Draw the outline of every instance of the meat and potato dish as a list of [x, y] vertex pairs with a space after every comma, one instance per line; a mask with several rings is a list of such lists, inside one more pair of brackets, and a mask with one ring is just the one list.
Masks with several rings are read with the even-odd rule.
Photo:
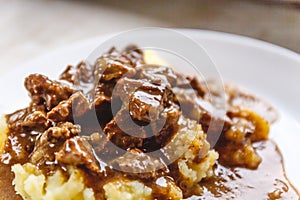
[[[40, 74], [31, 74], [25, 80], [24, 84], [30, 98], [30, 103], [27, 107], [3, 116], [0, 120], [0, 199], [53, 200], [59, 199], [110, 200], [129, 199], [252, 199], [299, 199], [298, 193], [286, 178], [280, 153], [275, 144], [268, 138], [271, 124], [276, 120], [276, 113], [270, 105], [251, 95], [231, 85], [225, 85], [225, 102], [226, 112], [224, 116], [215, 115], [216, 106], [211, 99], [210, 83], [205, 83], [194, 77], [187, 76], [178, 73], [171, 67], [154, 64], [146, 58], [143, 51], [134, 46], [129, 46], [120, 51], [114, 48], [99, 57], [92, 65], [82, 62], [75, 66], [68, 66], [56, 81]], [[256, 104], [260, 105], [260, 110], [255, 109]], [[216, 90], [213, 95], [218, 95]]]

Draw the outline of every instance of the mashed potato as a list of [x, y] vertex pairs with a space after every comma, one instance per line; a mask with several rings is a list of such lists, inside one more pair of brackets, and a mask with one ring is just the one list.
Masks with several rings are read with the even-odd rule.
[[208, 155], [199, 163], [196, 163], [190, 160], [182, 159], [181, 158], [178, 162], [178, 167], [182, 177], [181, 178], [181, 186], [189, 188], [192, 187], [199, 182], [204, 178], [214, 175], [213, 174], [212, 168], [218, 158], [218, 154], [216, 151], [212, 150], [213, 151], [209, 151]]
[[7, 125], [6, 123], [5, 118], [2, 114], [0, 117], [0, 154], [2, 153], [5, 143], [5, 142], [7, 138], [7, 132], [8, 130]]
[[152, 189], [146, 186], [142, 183], [138, 181], [120, 180], [116, 180], [118, 181], [111, 182], [105, 185], [104, 184], [105, 195], [108, 200], [121, 200], [119, 199], [126, 200], [151, 200], [152, 198]]
[[[177, 141], [172, 141], [176, 147], [175, 153], [178, 152], [185, 152], [180, 157], [177, 163], [179, 171], [181, 176], [180, 178], [181, 182], [180, 186], [183, 187], [188, 188], [192, 187], [199, 182], [204, 178], [213, 175], [212, 168], [219, 156], [217, 152], [213, 150], [209, 150], [210, 146], [206, 139], [206, 136], [203, 131], [201, 126], [194, 121], [189, 121], [188, 127], [194, 127], [189, 129], [184, 129], [178, 132], [174, 139]], [[186, 150], [184, 149], [188, 144], [188, 148]], [[197, 163], [195, 160], [196, 156], [198, 159]]]
[[[84, 179], [81, 171], [72, 167], [69, 168], [69, 178], [67, 179], [58, 171], [52, 176], [46, 177], [33, 165], [28, 163], [23, 165], [17, 164], [12, 166], [12, 170], [15, 175], [15, 178], [13, 184], [17, 193], [27, 200], [63, 200], [67, 199], [76, 200], [94, 200], [94, 193], [92, 189], [88, 188], [84, 185]], [[194, 127], [191, 129], [183, 129], [179, 131], [174, 139], [171, 143], [176, 146], [176, 152], [182, 152], [185, 145], [189, 145], [185, 152], [181, 156], [177, 162], [180, 174], [181, 186], [186, 187], [191, 187], [202, 179], [211, 175], [212, 173], [212, 167], [219, 155], [213, 150], [209, 150], [209, 146], [206, 141], [206, 137], [202, 130], [201, 125], [193, 124], [189, 124], [189, 127]], [[107, 183], [103, 188], [105, 192], [105, 197], [109, 200], [144, 200], [153, 199], [151, 188], [136, 180], [119, 179], [115, 181]], [[182, 199], [182, 193], [175, 183], [169, 183], [168, 196], [172, 197], [172, 199]], [[194, 161], [196, 156], [199, 156], [200, 150], [204, 151], [204, 157], [198, 162]]]
[[94, 193], [92, 189], [86, 188], [83, 182], [83, 178], [82, 174], [79, 170], [71, 168], [70, 167], [69, 172], [70, 176], [66, 179], [58, 170], [54, 175], [47, 178], [33, 165], [28, 163], [23, 165], [17, 164], [12, 166], [12, 170], [15, 174], [15, 178], [13, 184], [17, 193], [21, 195], [23, 199], [30, 200], [87, 200], [94, 200]]
[[[33, 164], [27, 163], [23, 165], [17, 164], [12, 166], [12, 171], [15, 176], [13, 184], [17, 193], [21, 195], [23, 199], [30, 200], [95, 200], [93, 189], [84, 186], [84, 177], [81, 171], [73, 167], [68, 168], [69, 175], [67, 179], [60, 171], [55, 172], [54, 175], [46, 177]], [[194, 121], [189, 120], [188, 124], [178, 132], [172, 140], [170, 144], [165, 147], [164, 151], [170, 155], [174, 155], [177, 161], [178, 168], [180, 173], [178, 179], [181, 183], [180, 186], [187, 187], [191, 187], [199, 182], [204, 178], [212, 175], [212, 167], [218, 158], [218, 153], [213, 150], [209, 150], [209, 145], [206, 140], [206, 136], [203, 131], [201, 126]], [[155, 193], [152, 188], [137, 180], [130, 180], [123, 178], [105, 184], [103, 187], [106, 199], [111, 200], [149, 200], [155, 198]], [[169, 199], [183, 199], [183, 193], [173, 180], [162, 180], [166, 182], [167, 187], [163, 186], [162, 188]], [[166, 65], [168, 64], [151, 51], [145, 51], [145, 58], [146, 62], [155, 64]], [[6, 134], [7, 130], [6, 123], [4, 118], [0, 118], [0, 153], [3, 148], [4, 142], [7, 138]], [[199, 158], [197, 162], [195, 161], [197, 156]]]

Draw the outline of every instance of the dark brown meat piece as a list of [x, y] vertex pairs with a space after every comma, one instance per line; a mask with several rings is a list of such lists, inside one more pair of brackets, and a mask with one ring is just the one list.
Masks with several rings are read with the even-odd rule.
[[113, 118], [112, 109], [111, 103], [113, 103], [115, 107], [113, 108], [117, 108], [118, 103], [119, 102], [113, 101], [117, 99], [112, 100], [112, 94], [115, 84], [116, 83], [99, 83], [95, 89], [95, 91], [93, 103], [92, 107], [94, 108], [97, 115], [98, 120], [102, 128], [103, 127]]
[[94, 97], [96, 102], [98, 97], [102, 98], [103, 97], [107, 99], [108, 100], [110, 100], [115, 86], [115, 83], [109, 82], [111, 83], [101, 83], [101, 82], [96, 86], [93, 96], [94, 94]]
[[50, 123], [45, 114], [46, 113], [44, 113], [40, 111], [34, 111], [33, 113], [29, 114], [25, 117], [23, 122], [21, 124], [22, 127], [27, 130], [33, 130], [41, 132], [45, 131], [50, 125]]
[[156, 85], [151, 83], [146, 80], [139, 80], [127, 78], [122, 78], [117, 82], [116, 87], [116, 93], [122, 102], [125, 107], [129, 108], [130, 115], [133, 119], [145, 122], [149, 122], [155, 120], [159, 118], [161, 112], [167, 107], [171, 105], [174, 98], [174, 96], [170, 87], [166, 85]]
[[50, 125], [50, 124], [47, 118], [46, 119], [46, 114], [44, 110], [45, 109], [43, 105], [38, 105], [40, 106], [31, 106], [27, 108], [21, 109], [11, 114], [6, 115], [7, 120], [10, 131], [11, 130], [23, 132], [28, 132], [35, 131], [42, 132], [46, 130]]
[[94, 78], [93, 74], [94, 70], [94, 67], [93, 67], [88, 64], [84, 62], [80, 62], [76, 67], [69, 65], [65, 70], [60, 76], [59, 79], [67, 81], [73, 84], [74, 85], [84, 85], [84, 84], [93, 82]]
[[191, 88], [190, 81], [188, 79], [188, 77], [187, 77], [182, 74], [176, 73], [175, 71], [176, 79], [176, 85], [173, 87], [184, 88]]
[[43, 133], [37, 141], [35, 145], [35, 147], [30, 157], [30, 162], [42, 168], [53, 167], [55, 167], [49, 164], [52, 163], [54, 164], [56, 162], [55, 157], [55, 153], [59, 151], [64, 143], [66, 139], [68, 139], [74, 137], [78, 135], [80, 131], [80, 127], [78, 125], [74, 125], [71, 123], [67, 122], [65, 123], [61, 123], [56, 126], [58, 127], [52, 127]]
[[136, 177], [150, 181], [150, 180], [155, 178], [161, 174], [164, 172], [162, 171], [167, 171], [167, 164], [163, 163], [161, 159], [157, 158], [150, 157], [150, 156], [142, 152], [138, 149], [132, 149], [124, 154], [124, 155], [114, 160], [110, 163], [109, 164], [113, 166], [120, 171], [128, 174], [131, 176]]
[[126, 46], [124, 50], [122, 52], [123, 55], [127, 55], [126, 56], [130, 61], [133, 66], [135, 66], [135, 67], [140, 65], [145, 64], [144, 59], [143, 51], [140, 49], [135, 45], [129, 45], [127, 46]]
[[128, 48], [123, 51], [119, 52], [114, 48], [113, 48], [107, 53], [98, 58], [95, 65], [95, 75], [98, 79], [101, 82], [105, 82], [118, 79], [125, 76], [126, 77], [131, 77], [135, 75], [136, 71], [135, 67], [140, 64], [143, 63], [143, 59], [142, 52], [138, 50], [135, 50], [134, 47], [129, 47], [131, 48]]
[[165, 67], [156, 65], [152, 65], [146, 64], [147, 65], [143, 65], [137, 69], [138, 78], [142, 79], [146, 79], [147, 81], [152, 83], [155, 84], [163, 85], [174, 86], [176, 83], [176, 79], [177, 77], [172, 68], [168, 67]]
[[202, 126], [204, 132], [208, 134], [208, 141], [217, 140], [221, 133], [226, 132], [231, 126], [230, 120], [224, 113], [224, 116], [220, 115], [220, 116], [217, 115], [216, 108], [209, 102], [198, 96], [197, 92], [192, 89], [174, 88], [173, 90], [180, 106], [182, 113], [187, 117], [194, 120], [198, 121]]
[[125, 77], [117, 81], [115, 88], [115, 92], [113, 98], [120, 98], [120, 99], [123, 103], [123, 104], [127, 105], [129, 104], [129, 100], [131, 96], [137, 89], [143, 85], [144, 81], [140, 80], [133, 79]]
[[194, 90], [190, 88], [178, 88], [176, 87], [172, 89], [175, 95], [176, 101], [176, 103], [180, 106], [181, 112], [182, 110], [183, 115], [191, 119], [198, 121], [200, 117], [202, 110], [202, 109], [196, 102], [197, 99], [199, 99], [196, 94]]
[[204, 83], [200, 83], [198, 79], [195, 77], [191, 78], [188, 78], [189, 82], [190, 80], [190, 85], [197, 93], [200, 97], [204, 97], [205, 93], [206, 93], [207, 89], [205, 91], [204, 87]]
[[165, 109], [162, 113], [159, 119], [152, 121], [150, 125], [148, 124], [140, 124], [137, 122], [132, 120], [129, 114], [129, 110], [125, 109], [120, 110], [113, 120], [107, 124], [104, 130], [105, 135], [107, 135], [108, 140], [112, 142], [120, 148], [126, 150], [136, 148], [140, 149], [144, 151], [149, 152], [156, 150], [167, 144], [170, 139], [171, 139], [173, 134], [177, 132], [178, 127], [177, 123], [180, 115], [180, 110], [176, 107], [171, 107]]
[[77, 137], [79, 136], [68, 139], [67, 139], [62, 148], [59, 152], [57, 152], [55, 156], [57, 161], [60, 163], [73, 165], [78, 166], [83, 166], [88, 169], [92, 172], [96, 173], [100, 173], [100, 170], [99, 165], [97, 161], [94, 156], [92, 147], [84, 138], [80, 137]]
[[260, 156], [257, 154], [256, 150], [252, 145], [252, 144], [249, 139], [247, 139], [242, 143], [239, 144], [231, 141], [221, 139], [218, 143], [216, 147], [216, 149], [219, 153], [220, 156], [219, 161], [222, 164], [226, 166], [235, 167], [243, 167], [251, 169], [257, 169], [262, 160]]
[[136, 147], [138, 148], [142, 148], [143, 140], [146, 136], [146, 133], [142, 126], [138, 126], [137, 124], [132, 124], [133, 122], [129, 116], [128, 118], [129, 112], [129, 111], [125, 109], [122, 110], [118, 112], [118, 113], [113, 120], [108, 123], [103, 130], [109, 141], [113, 142], [115, 144], [120, 148], [125, 149], [123, 150], [131, 149]]
[[[138, 80], [125, 77], [120, 79], [116, 84], [116, 97], [122, 101], [122, 108], [108, 124], [104, 127], [104, 132], [109, 140], [122, 149], [126, 150], [136, 148], [148, 151], [151, 151], [159, 148], [166, 144], [177, 130], [177, 123], [180, 114], [179, 107], [174, 102], [174, 95], [170, 87], [170, 84], [165, 84], [158, 81], [156, 84], [150, 83], [152, 81], [145, 78]], [[156, 70], [160, 76], [165, 76], [165, 74], [159, 74], [162, 71]], [[152, 66], [151, 70], [158, 69], [153, 67]], [[164, 81], [168, 81], [166, 77]]]
[[267, 102], [263, 100], [256, 96], [253, 96], [251, 93], [244, 89], [237, 87], [234, 85], [230, 84], [226, 84], [225, 87], [225, 91], [227, 95], [227, 103], [230, 109], [237, 109], [235, 108], [246, 109], [251, 110], [258, 114], [264, 118], [270, 123], [273, 123], [278, 119], [279, 115], [275, 109]]
[[162, 113], [160, 118], [152, 123], [151, 125], [151, 129], [147, 129], [147, 132], [148, 138], [145, 138], [143, 142], [143, 150], [146, 152], [151, 152], [159, 149], [163, 147], [169, 143], [173, 136], [178, 130], [178, 121], [181, 114], [180, 109], [176, 106], [172, 106], [170, 107], [165, 109]]
[[49, 111], [50, 110], [57, 105], [62, 101], [67, 99], [74, 93], [74, 89], [62, 83], [56, 81], [52, 81], [45, 76], [38, 74], [33, 74], [28, 76], [25, 80], [25, 86], [28, 91], [32, 101], [33, 106], [34, 105], [45, 105], [47, 110]]
[[255, 169], [260, 165], [261, 159], [257, 153], [255, 147], [255, 142], [267, 140], [269, 135], [269, 124], [266, 120], [256, 113], [251, 110], [236, 108], [228, 111], [227, 114], [230, 117], [232, 125], [229, 130], [223, 133], [220, 138], [215, 148], [220, 152], [220, 163], [227, 166], [235, 166], [244, 167], [248, 168]]
[[160, 114], [163, 110], [164, 108], [164, 104], [168, 99], [167, 88], [163, 86], [160, 86], [154, 85], [146, 82], [136, 90], [131, 96], [129, 103], [130, 116], [134, 119], [141, 121], [148, 122], [150, 122], [159, 118]]
[[67, 121], [72, 122], [74, 118], [78, 118], [82, 116], [87, 112], [90, 110], [90, 105], [88, 101], [83, 95], [81, 92], [76, 92], [78, 93], [75, 93], [67, 100], [62, 101], [55, 107], [49, 112], [47, 114], [47, 118], [55, 122], [65, 122]]
[[199, 122], [202, 126], [203, 131], [207, 134], [207, 138], [208, 142], [212, 145], [215, 145], [218, 141], [222, 134], [223, 134], [230, 129], [231, 125], [231, 121], [225, 115], [223, 119], [218, 117], [215, 117], [211, 114], [213, 113], [203, 112], [200, 117]]

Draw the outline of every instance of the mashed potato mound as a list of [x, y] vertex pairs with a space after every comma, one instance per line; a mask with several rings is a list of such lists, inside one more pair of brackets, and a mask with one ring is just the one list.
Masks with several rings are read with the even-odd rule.
[[[12, 170], [15, 175], [13, 184], [17, 193], [21, 195], [24, 200], [64, 200], [68, 199], [73, 200], [95, 200], [93, 189], [84, 186], [84, 178], [81, 171], [73, 167], [68, 168], [69, 175], [68, 178], [58, 171], [51, 176], [45, 177], [39, 169], [34, 165], [27, 163], [23, 165], [17, 164], [12, 166]], [[213, 150], [209, 150], [209, 145], [206, 140], [206, 136], [203, 131], [201, 126], [195, 122], [190, 120], [185, 128], [181, 129], [175, 136], [168, 147], [165, 147], [165, 151], [173, 151], [174, 155], [179, 157], [177, 162], [180, 175], [179, 179], [181, 187], [191, 188], [204, 178], [212, 175], [212, 168], [218, 158], [218, 153]], [[153, 199], [153, 194], [152, 189], [141, 182], [136, 180], [118, 179], [104, 185], [105, 197], [109, 200], [144, 200]], [[166, 193], [173, 199], [183, 199], [182, 191], [172, 180], [169, 184], [170, 187]], [[7, 128], [5, 125], [5, 121], [1, 121], [0, 132], [1, 130], [1, 144], [5, 141]], [[195, 161], [196, 156], [200, 157], [201, 160]]]
[[17, 193], [21, 195], [23, 199], [30, 200], [90, 200], [94, 200], [94, 193], [92, 189], [86, 188], [83, 181], [83, 177], [81, 172], [77, 169], [70, 168], [69, 171], [70, 176], [66, 179], [59, 170], [53, 175], [47, 178], [33, 165], [28, 163], [23, 165], [17, 164], [11, 167], [15, 175], [15, 178], [13, 184]]
[[192, 187], [199, 182], [204, 178], [209, 177], [213, 175], [213, 171], [212, 168], [218, 158], [218, 153], [212, 149], [205, 158], [199, 163], [194, 162], [190, 160], [182, 159], [181, 158], [178, 162], [178, 167], [181, 174], [181, 186], [189, 188]]
[[7, 138], [7, 133], [8, 129], [5, 118], [2, 114], [0, 117], [0, 154], [2, 153], [5, 143], [5, 142]]
[[103, 187], [105, 191], [105, 195], [108, 200], [148, 200], [152, 199], [152, 189], [146, 186], [142, 183], [138, 181], [122, 180], [119, 180], [108, 183]]
[[[186, 188], [190, 188], [199, 182], [204, 178], [209, 177], [213, 175], [213, 171], [212, 169], [215, 163], [219, 156], [217, 152], [213, 150], [209, 150], [210, 146], [206, 139], [206, 133], [205, 135], [202, 129], [202, 126], [191, 120], [188, 120], [187, 128], [179, 130], [168, 146], [164, 148], [164, 151], [167, 152], [173, 151], [173, 155], [178, 156], [179, 158], [177, 163], [180, 174], [181, 175], [180, 180], [181, 183], [180, 186]], [[196, 157], [198, 161], [196, 163], [195, 159]]]

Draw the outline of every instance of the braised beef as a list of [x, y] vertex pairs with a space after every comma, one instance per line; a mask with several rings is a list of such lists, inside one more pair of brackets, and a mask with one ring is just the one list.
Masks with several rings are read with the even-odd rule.
[[102, 128], [113, 118], [112, 107], [112, 102], [116, 109], [117, 108], [119, 103], [116, 99], [112, 99], [112, 95], [115, 84], [116, 83], [101, 83], [100, 81], [96, 87], [93, 96], [94, 96], [93, 103], [92, 107], [94, 108], [99, 122]]
[[93, 82], [94, 78], [93, 74], [94, 70], [94, 67], [85, 62], [81, 62], [75, 67], [70, 65], [66, 67], [65, 71], [60, 75], [59, 79], [67, 81], [74, 85], [79, 86], [84, 86], [85, 84]]
[[110, 164], [114, 166], [114, 168], [123, 172], [125, 172], [129, 174], [129, 176], [136, 177], [150, 181], [154, 179], [158, 176], [163, 174], [163, 172], [167, 171], [167, 165], [160, 159], [152, 157], [142, 152], [141, 150], [137, 149], [133, 149], [129, 151], [128, 151], [122, 156], [118, 158], [113, 160]]
[[195, 77], [191, 78], [187, 78], [190, 80], [189, 84], [197, 93], [200, 97], [203, 97], [205, 94], [206, 93], [204, 87], [204, 83], [201, 84], [197, 78]]
[[29, 114], [25, 117], [23, 122], [21, 124], [22, 127], [27, 130], [33, 130], [43, 132], [48, 126], [49, 128], [50, 122], [44, 112], [38, 111], [34, 111], [33, 113]]
[[88, 101], [83, 95], [81, 92], [77, 92], [72, 95], [69, 99], [62, 101], [55, 107], [52, 110], [47, 113], [47, 118], [55, 122], [63, 122], [67, 121], [72, 122], [74, 118], [78, 118], [82, 116], [88, 111], [91, 109]]
[[129, 100], [131, 96], [137, 89], [143, 85], [144, 81], [136, 79], [133, 79], [125, 77], [123, 78], [121, 78], [117, 83], [115, 87], [115, 92], [113, 98], [117, 98], [118, 96], [123, 103], [123, 104], [127, 105], [129, 104]]
[[22, 109], [15, 112], [6, 116], [8, 123], [9, 121], [8, 125], [11, 130], [18, 131], [39, 131], [43, 132], [50, 124], [48, 120], [44, 111], [40, 111], [35, 109], [31, 109], [34, 107], [27, 107], [29, 108]]
[[[58, 169], [64, 171], [68, 165], [74, 165], [83, 170], [87, 186], [92, 187], [100, 199], [105, 199], [102, 187], [109, 180], [120, 176], [141, 181], [153, 189], [153, 197], [157, 199], [167, 199], [171, 188], [170, 184], [175, 184], [180, 173], [176, 162], [166, 165], [172, 156], [173, 150], [167, 151], [162, 150], [176, 136], [190, 128], [199, 124], [207, 136], [203, 137], [205, 141], [191, 162], [198, 164], [207, 156], [209, 145], [205, 139], [212, 143], [218, 141], [215, 147], [220, 154], [220, 163], [226, 166], [235, 167], [257, 168], [261, 161], [253, 143], [266, 139], [268, 135], [268, 123], [252, 113], [242, 108], [235, 113], [236, 106], [241, 100], [250, 99], [249, 103], [259, 101], [240, 93], [236, 94], [227, 88], [228, 105], [229, 109], [220, 116], [215, 102], [222, 98], [211, 99], [219, 95], [219, 91], [207, 87], [205, 83], [201, 82], [196, 78], [191, 78], [174, 72], [172, 68], [144, 63], [143, 51], [132, 45], [119, 52], [114, 47], [98, 58], [93, 65], [83, 61], [76, 66], [67, 66], [66, 70], [59, 76], [60, 81], [53, 81], [45, 76], [38, 74], [32, 74], [25, 79], [25, 86], [29, 93], [31, 100], [30, 106], [6, 116], [9, 130], [8, 136], [1, 162], [6, 165], [29, 162], [37, 166], [46, 175], [52, 174]], [[197, 193], [194, 190], [183, 191], [184, 198]], [[158, 181], [163, 181], [166, 185], [159, 185]], [[179, 187], [184, 190], [184, 186], [177, 183]], [[270, 107], [264, 105], [269, 112]], [[258, 134], [259, 130], [266, 134]]]
[[[124, 110], [119, 111], [113, 120], [108, 123], [104, 128], [104, 132], [107, 136], [107, 138], [120, 148], [124, 149], [125, 150], [135, 148], [142, 148], [142, 144], [143, 140], [146, 136], [146, 133], [142, 126], [137, 126], [136, 124], [132, 124], [132, 120], [128, 117], [130, 111], [126, 109], [122, 109]], [[134, 134], [133, 133], [137, 135], [131, 135], [129, 134]], [[127, 126], [130, 125], [132, 126]]]
[[104, 82], [109, 81], [116, 80], [122, 77], [131, 77], [135, 75], [136, 71], [135, 67], [140, 64], [144, 63], [141, 50], [135, 50], [133, 46], [129, 48], [128, 48], [123, 51], [119, 52], [114, 48], [112, 48], [109, 52], [109, 53], [103, 55], [99, 58], [97, 60], [95, 64], [95, 74], [99, 81]]
[[172, 68], [168, 67], [161, 66], [157, 65], [152, 65], [146, 64], [148, 65], [142, 65], [142, 66], [138, 68], [137, 73], [139, 78], [141, 79], [145, 79], [150, 82], [154, 84], [163, 85], [175, 86], [176, 82], [177, 77]]
[[65, 141], [66, 140], [73, 137], [77, 136], [80, 132], [80, 126], [76, 125], [73, 124], [69, 122], [64, 122], [66, 123], [59, 123], [56, 127], [52, 127], [45, 131], [37, 140], [33, 151], [30, 156], [30, 162], [36, 165], [42, 169], [42, 170], [46, 170], [49, 171], [49, 168], [53, 170], [54, 166], [58, 164], [56, 159], [55, 158], [55, 153], [60, 151]]
[[227, 131], [231, 125], [230, 119], [226, 116], [218, 116], [216, 109], [211, 102], [206, 101], [203, 97], [198, 96], [198, 92], [195, 92], [194, 89], [188, 88], [185, 89], [181, 88], [174, 88], [173, 90], [180, 105], [182, 111], [185, 116], [189, 118], [197, 121], [201, 124], [203, 129], [208, 135], [208, 139], [211, 140], [215, 139], [215, 142], [221, 134]]
[[84, 138], [76, 136], [76, 137], [71, 138], [66, 140], [61, 150], [56, 153], [55, 156], [56, 160], [61, 163], [73, 165], [78, 166], [83, 166], [88, 169], [92, 172], [96, 173], [100, 173], [101, 171], [99, 167], [99, 165], [93, 153], [92, 147], [88, 141]]
[[168, 101], [173, 101], [168, 99], [168, 88], [164, 86], [159, 86], [155, 85], [145, 82], [145, 83], [134, 91], [130, 96], [129, 103], [129, 107], [130, 115], [133, 119], [146, 122], [150, 122], [158, 119], [161, 113], [164, 109], [165, 105]]
[[67, 99], [74, 93], [74, 89], [62, 83], [55, 81], [50, 80], [50, 79], [45, 76], [38, 74], [33, 74], [28, 76], [25, 80], [25, 86], [28, 91], [32, 101], [33, 106], [34, 105], [45, 105], [47, 110], [49, 111], [50, 110], [57, 105], [62, 101]]

